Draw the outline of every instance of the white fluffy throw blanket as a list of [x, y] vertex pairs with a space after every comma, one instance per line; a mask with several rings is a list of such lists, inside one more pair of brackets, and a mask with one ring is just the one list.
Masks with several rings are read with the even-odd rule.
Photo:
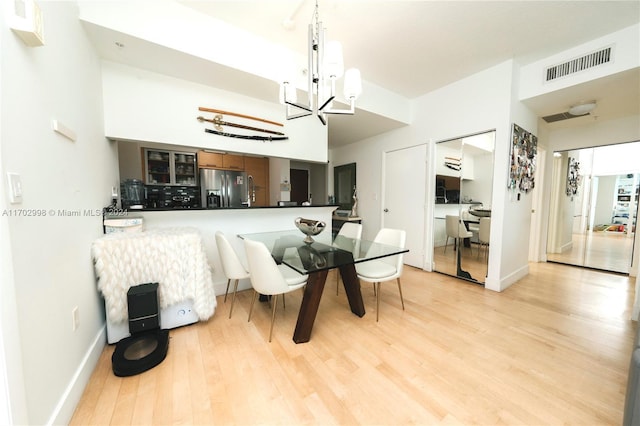
[[92, 250], [98, 282], [98, 287], [105, 299], [107, 316], [113, 322], [128, 321], [127, 292], [130, 287], [141, 284], [153, 282], [159, 283], [159, 297], [161, 309], [188, 299], [193, 300], [195, 312], [200, 320], [206, 320], [213, 315], [217, 303], [210, 269], [199, 232], [191, 228], [173, 228], [134, 233], [123, 233], [109, 234], [93, 242]]

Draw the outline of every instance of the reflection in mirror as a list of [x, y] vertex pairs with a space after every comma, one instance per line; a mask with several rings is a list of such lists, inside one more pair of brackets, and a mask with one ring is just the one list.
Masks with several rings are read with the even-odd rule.
[[631, 263], [638, 206], [638, 195], [640, 180], [640, 167], [637, 163], [637, 159], [640, 155], [640, 142], [573, 150], [554, 153], [548, 237], [547, 242], [547, 261], [623, 273], [628, 273]]
[[493, 176], [493, 156], [495, 141], [495, 131], [438, 142], [435, 148], [435, 175], [434, 236], [434, 270], [443, 273], [479, 283], [484, 283], [487, 273], [490, 225]]
[[335, 201], [339, 206], [339, 210], [347, 211], [351, 211], [354, 201], [354, 191], [356, 188], [356, 162], [348, 164], [334, 167], [334, 193], [336, 198]]

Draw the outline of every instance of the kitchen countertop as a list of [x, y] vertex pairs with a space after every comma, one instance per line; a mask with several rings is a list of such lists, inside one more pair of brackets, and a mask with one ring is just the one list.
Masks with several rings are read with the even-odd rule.
[[156, 208], [134, 209], [125, 210], [130, 213], [145, 212], [156, 212], [179, 211], [218, 211], [241, 210], [275, 209], [305, 208], [324, 207], [334, 207], [338, 208], [340, 206], [328, 204], [326, 205], [295, 206], [255, 206], [250, 207], [246, 206], [240, 207], [207, 208], [199, 207], [185, 208], [181, 207], [173, 208], [170, 207], [166, 208]]
[[436, 201], [435, 204], [438, 205], [458, 205], [456, 204], [465, 205], [480, 205], [484, 203], [471, 201], [469, 202], [454, 202], [448, 203]]

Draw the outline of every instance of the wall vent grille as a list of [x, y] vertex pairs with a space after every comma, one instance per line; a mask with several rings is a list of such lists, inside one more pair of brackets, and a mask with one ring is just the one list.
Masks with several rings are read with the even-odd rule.
[[[542, 117], [547, 123], [551, 123], [579, 117], [581, 117], [582, 116], [572, 115], [567, 112], [563, 112], [563, 113], [554, 114], [543, 117]], [[588, 113], [584, 115], [589, 115], [589, 113]]]
[[565, 76], [581, 71], [608, 63], [612, 61], [612, 48], [610, 47], [605, 48], [557, 65], [550, 67], [546, 69], [546, 81], [552, 81]]

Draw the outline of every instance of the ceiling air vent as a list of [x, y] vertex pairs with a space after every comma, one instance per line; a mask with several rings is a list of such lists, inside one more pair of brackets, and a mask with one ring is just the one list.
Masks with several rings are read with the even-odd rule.
[[546, 73], [546, 82], [550, 81], [581, 71], [608, 63], [612, 60], [612, 47], [608, 47], [561, 64], [547, 68]]
[[542, 117], [547, 123], [551, 123], [555, 122], [569, 119], [579, 117], [579, 116], [569, 114], [568, 112], [564, 112], [562, 113], [554, 114]]

